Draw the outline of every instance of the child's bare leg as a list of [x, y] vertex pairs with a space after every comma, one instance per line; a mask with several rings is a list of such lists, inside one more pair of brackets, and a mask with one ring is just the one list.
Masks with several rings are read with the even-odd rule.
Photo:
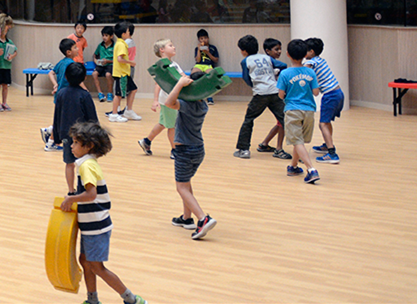
[[167, 135], [172, 149], [175, 149], [174, 139], [175, 137], [175, 128], [169, 128], [167, 131]]
[[155, 137], [161, 133], [165, 128], [164, 126], [158, 123], [153, 127], [153, 128], [149, 134], [147, 138], [151, 141], [153, 141]]
[[268, 134], [262, 142], [261, 144], [265, 146], [269, 145], [269, 143], [278, 132], [279, 131], [278, 126], [279, 125], [276, 125], [272, 128], [271, 129]]
[[304, 163], [306, 165], [307, 169], [313, 168], [308, 152], [303, 143], [299, 145], [294, 145], [293, 153], [293, 157], [291, 163], [291, 164], [293, 167], [297, 167], [298, 165], [298, 160], [301, 159]]
[[209, 73], [212, 69], [213, 71], [212, 67], [211, 69], [207, 69], [205, 72], [205, 73]]
[[327, 148], [334, 148], [332, 136], [333, 132], [333, 128], [331, 123], [324, 123], [320, 122], [319, 125], [319, 127], [322, 133], [323, 138], [326, 144]]
[[82, 267], [85, 281], [88, 293], [89, 292], [96, 292], [97, 290], [97, 285], [96, 276], [92, 270], [91, 268], [91, 264], [86, 259], [85, 254], [81, 253], [79, 257], [79, 260]]
[[6, 104], [7, 103], [8, 89], [8, 85], [6, 84], [2, 84], [2, 100], [3, 104]]
[[123, 283], [118, 276], [109, 270], [104, 266], [103, 262], [89, 262], [91, 266], [91, 271], [96, 275], [103, 279], [106, 283], [118, 293], [121, 295], [125, 292], [127, 288], [126, 287]]
[[191, 217], [191, 213], [192, 213], [199, 219], [197, 220], [202, 220], [205, 216], [203, 210], [202, 210], [193, 194], [191, 183], [192, 182], [176, 182], [177, 188], [177, 190], [181, 197], [183, 201], [184, 209], [184, 214], [183, 218], [186, 219]]
[[94, 71], [92, 75], [94, 83], [98, 93], [102, 93], [101, 87], [100, 86], [99, 79], [98, 75], [99, 75], [97, 71]]
[[198, 68], [193, 67], [191, 71], [191, 74], [196, 72], [200, 72], [202, 71]]
[[113, 105], [112, 114], [118, 114], [118, 111], [117, 110], [120, 105], [121, 99], [122, 99], [121, 96], [114, 96]]
[[65, 174], [69, 192], [70, 193], [74, 192], [75, 171], [75, 163], [67, 163], [66, 166], [65, 170]]
[[138, 91], [136, 90], [132, 91], [131, 91], [127, 97], [127, 110], [132, 110], [132, 108], [136, 92]]
[[106, 79], [107, 83], [108, 93], [112, 93], [113, 91], [113, 85], [114, 81], [112, 76], [111, 73], [106, 73]]
[[278, 126], [277, 124], [278, 133], [277, 142], [277, 146], [276, 150], [281, 150], [282, 148], [283, 142], [285, 135], [285, 131], [283, 126]]

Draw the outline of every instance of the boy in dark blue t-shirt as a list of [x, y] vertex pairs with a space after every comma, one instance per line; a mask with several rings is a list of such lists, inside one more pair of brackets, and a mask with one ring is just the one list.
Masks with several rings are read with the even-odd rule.
[[56, 103], [55, 107], [53, 128], [54, 142], [56, 145], [63, 142], [63, 160], [66, 165], [65, 174], [68, 187], [68, 195], [75, 195], [74, 187], [75, 177], [75, 161], [76, 159], [71, 150], [72, 139], [69, 135], [69, 131], [72, 125], [78, 122], [98, 122], [95, 106], [90, 93], [81, 87], [80, 85], [84, 80], [86, 76], [86, 69], [83, 64], [73, 62], [65, 69], [65, 77], [70, 85], [62, 89], [56, 94]]
[[[207, 73], [211, 71], [213, 67], [219, 60], [219, 56], [217, 48], [209, 43], [209, 36], [207, 31], [201, 28], [197, 33], [199, 43], [195, 50], [195, 57], [196, 63], [191, 72], [191, 73], [195, 73], [201, 71]], [[210, 96], [207, 100], [207, 103], [211, 105], [215, 103]]]

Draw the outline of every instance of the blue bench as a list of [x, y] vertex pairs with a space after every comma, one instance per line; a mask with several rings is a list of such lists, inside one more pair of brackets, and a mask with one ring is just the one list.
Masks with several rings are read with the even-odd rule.
[[[29, 94], [29, 88], [32, 96], [33, 94], [33, 82], [37, 75], [42, 74], [50, 74], [48, 73], [52, 70], [42, 70], [35, 68], [33, 68], [23, 69], [23, 73], [26, 74], [26, 95], [28, 98]], [[88, 76], [92, 75], [93, 72], [95, 67], [95, 63], [93, 61], [89, 61], [84, 64], [86, 68]]]

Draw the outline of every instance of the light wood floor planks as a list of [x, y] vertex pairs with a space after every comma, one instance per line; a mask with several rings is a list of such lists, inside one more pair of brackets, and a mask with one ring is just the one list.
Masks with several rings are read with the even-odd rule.
[[[164, 131], [152, 144], [153, 156], [145, 156], [136, 141], [147, 135], [158, 119], [158, 115], [150, 111], [151, 100], [135, 100], [135, 109], [144, 121], [123, 124], [109, 123], [103, 114], [111, 108], [111, 104], [95, 102], [102, 125], [109, 127], [115, 137], [113, 141], [114, 148], [109, 155], [100, 159], [112, 200], [111, 214], [115, 226], [112, 236], [110, 260], [106, 265], [117, 274], [133, 292], [140, 294], [151, 303], [417, 303], [417, 221], [416, 186], [417, 116], [392, 116], [391, 112], [355, 107], [343, 113], [342, 118], [335, 123], [335, 141], [341, 161], [340, 165], [315, 164], [322, 178], [315, 186], [303, 184], [302, 177], [286, 177], [287, 161], [275, 159], [269, 154], [256, 152], [256, 146], [274, 124], [273, 116], [267, 112], [255, 122], [250, 161], [232, 157], [240, 126], [246, 110], [246, 102], [218, 102], [210, 108], [203, 130], [206, 146], [206, 158], [192, 182], [196, 196], [205, 211], [219, 222], [203, 241], [191, 241], [191, 232], [171, 226], [170, 219], [182, 212], [180, 199], [175, 189], [173, 161], [169, 159], [169, 145]], [[44, 248], [47, 224], [54, 196], [66, 194], [62, 154], [44, 152], [38, 128], [51, 124], [53, 109], [52, 97], [39, 95], [27, 98], [22, 91], [10, 87], [9, 97], [13, 112], [0, 113], [0, 303], [81, 303], [85, 298], [84, 281], [78, 294], [69, 294], [54, 290], [47, 279], [44, 268]], [[120, 297], [99, 280], [99, 296], [103, 304], [122, 303]], [[313, 142], [307, 148], [322, 142], [320, 132], [316, 127]], [[292, 147], [284, 147], [290, 153]]]

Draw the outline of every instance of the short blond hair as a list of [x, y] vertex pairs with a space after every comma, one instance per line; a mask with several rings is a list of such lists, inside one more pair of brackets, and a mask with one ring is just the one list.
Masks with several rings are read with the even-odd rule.
[[9, 25], [13, 27], [14, 26], [13, 19], [11, 17], [4, 13], [1, 13], [0, 16], [0, 33], [4, 31], [6, 26]]
[[158, 39], [154, 44], [153, 49], [154, 47], [154, 52], [156, 56], [161, 57], [160, 50], [160, 49], [165, 47], [165, 45], [172, 41], [171, 40], [167, 38], [162, 38], [164, 39]]

